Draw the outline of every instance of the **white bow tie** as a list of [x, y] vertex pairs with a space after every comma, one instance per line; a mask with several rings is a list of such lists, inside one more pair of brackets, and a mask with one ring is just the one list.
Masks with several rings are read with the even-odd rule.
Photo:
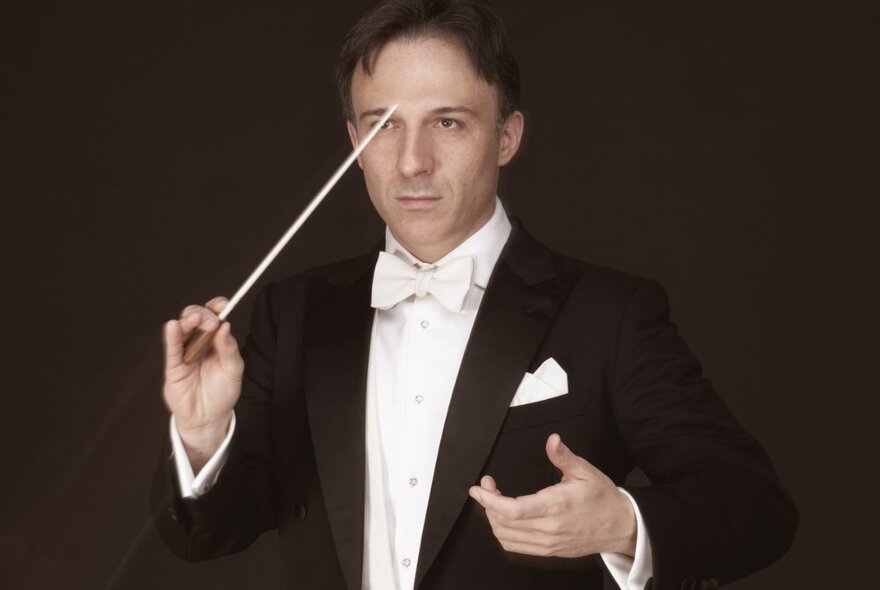
[[442, 305], [455, 312], [461, 312], [466, 295], [471, 286], [474, 263], [474, 257], [457, 258], [442, 265], [420, 269], [413, 267], [396, 256], [380, 251], [373, 278], [371, 307], [386, 310], [413, 295], [421, 297], [431, 293]]

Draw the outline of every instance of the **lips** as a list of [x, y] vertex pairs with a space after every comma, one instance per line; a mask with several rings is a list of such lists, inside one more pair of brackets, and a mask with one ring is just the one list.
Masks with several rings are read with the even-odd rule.
[[396, 198], [397, 201], [404, 207], [408, 209], [426, 209], [435, 206], [441, 199], [441, 197], [424, 195], [405, 195]]

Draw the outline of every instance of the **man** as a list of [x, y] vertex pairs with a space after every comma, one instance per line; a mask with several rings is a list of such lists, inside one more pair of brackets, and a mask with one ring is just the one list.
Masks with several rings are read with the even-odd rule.
[[[226, 323], [218, 327], [211, 356], [190, 366], [181, 360], [185, 338], [195, 330], [217, 330], [224, 298], [189, 308], [165, 326], [166, 366], [164, 397], [171, 411], [173, 460], [156, 477], [154, 502], [163, 504], [157, 525], [170, 546], [187, 559], [201, 560], [245, 549], [264, 529], [277, 528], [291, 585], [308, 588], [601, 588], [601, 562], [624, 588], [713, 588], [772, 563], [789, 547], [798, 516], [761, 448], [731, 417], [669, 321], [665, 295], [657, 283], [583, 263], [546, 249], [506, 216], [496, 193], [499, 170], [515, 155], [522, 135], [518, 72], [498, 17], [482, 1], [396, 1], [378, 5], [348, 35], [339, 62], [340, 89], [353, 145], [393, 103], [400, 106], [359, 160], [372, 203], [387, 225], [384, 247], [365, 256], [310, 271], [265, 288], [258, 298], [243, 359]], [[654, 486], [618, 488], [635, 465], [646, 471]]]

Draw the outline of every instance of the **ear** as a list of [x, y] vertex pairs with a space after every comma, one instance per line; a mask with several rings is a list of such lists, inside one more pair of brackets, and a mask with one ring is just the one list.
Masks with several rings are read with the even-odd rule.
[[522, 112], [516, 110], [507, 119], [503, 125], [500, 134], [499, 153], [498, 166], [501, 167], [509, 163], [518, 150], [522, 138], [524, 126], [524, 118]]
[[[351, 121], [347, 119], [346, 121], [346, 125], [348, 133], [353, 149], [357, 147], [358, 143], [358, 139], [357, 130]], [[363, 169], [363, 167], [360, 156], [357, 160], [359, 168]]]

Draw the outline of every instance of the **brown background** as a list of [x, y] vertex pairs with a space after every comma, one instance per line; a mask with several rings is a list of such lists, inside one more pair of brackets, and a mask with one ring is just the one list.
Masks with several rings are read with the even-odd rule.
[[[331, 73], [340, 39], [367, 3], [266, 2], [236, 7], [106, 2], [5, 3], [0, 11], [0, 174], [3, 297], [2, 404], [0, 411], [0, 586], [7, 588], [273, 588], [279, 585], [277, 545], [271, 533], [245, 554], [206, 564], [187, 565], [168, 553], [149, 524], [148, 488], [167, 418], [160, 401], [160, 324], [187, 303], [233, 292], [348, 151]], [[528, 133], [521, 153], [503, 177], [501, 194], [533, 233], [554, 247], [586, 259], [659, 279], [668, 287], [678, 325], [738, 418], [764, 443], [801, 510], [802, 522], [792, 550], [778, 565], [730, 587], [744, 589], [871, 587], [875, 582], [877, 505], [874, 467], [878, 408], [878, 215], [877, 130], [878, 12], [876, 3], [678, 2], [544, 2], [497, 2], [510, 30], [523, 73]], [[359, 252], [376, 242], [382, 227], [369, 205], [358, 173], [350, 173], [269, 271], [269, 279]], [[250, 299], [231, 318], [240, 337], [246, 330]]]

